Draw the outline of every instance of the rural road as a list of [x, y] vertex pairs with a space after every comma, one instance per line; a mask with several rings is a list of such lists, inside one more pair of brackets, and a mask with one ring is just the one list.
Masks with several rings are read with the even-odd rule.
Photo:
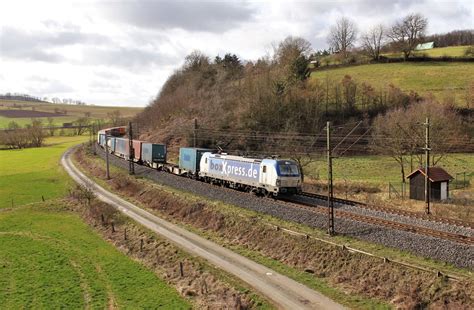
[[165, 238], [189, 253], [203, 258], [216, 267], [233, 275], [247, 283], [262, 295], [271, 301], [280, 309], [343, 309], [344, 307], [318, 292], [249, 259], [233, 252], [221, 246], [160, 218], [128, 202], [116, 195], [106, 190], [90, 179], [75, 167], [71, 160], [70, 156], [75, 148], [71, 148], [62, 155], [61, 163], [66, 171], [77, 183], [90, 188], [94, 191], [98, 199], [114, 207], [137, 222]]

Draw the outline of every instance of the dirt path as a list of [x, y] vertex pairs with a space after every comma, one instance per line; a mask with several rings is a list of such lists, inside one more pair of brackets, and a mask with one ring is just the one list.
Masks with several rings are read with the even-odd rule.
[[64, 153], [61, 162], [68, 173], [77, 183], [91, 187], [99, 199], [114, 207], [139, 223], [169, 240], [187, 252], [201, 257], [217, 267], [241, 279], [270, 300], [278, 307], [284, 309], [343, 309], [343, 307], [322, 294], [311, 289], [262, 265], [256, 263], [242, 256], [160, 218], [122, 199], [116, 195], [106, 190], [81, 173], [72, 163], [70, 157], [72, 149]]

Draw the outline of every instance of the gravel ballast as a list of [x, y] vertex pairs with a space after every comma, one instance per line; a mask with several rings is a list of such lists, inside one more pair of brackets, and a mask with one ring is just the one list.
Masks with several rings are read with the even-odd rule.
[[[138, 165], [135, 165], [135, 172], [137, 176], [142, 176], [161, 184], [244, 208], [263, 213], [285, 220], [299, 223], [325, 230], [327, 226], [327, 218], [324, 214], [320, 214], [296, 207], [277, 200], [257, 197], [251, 194], [216, 186]], [[459, 267], [474, 269], [474, 247], [467, 245], [417, 234], [344, 219], [335, 218], [336, 233], [380, 244], [385, 246], [392, 247], [407, 251], [413, 254], [447, 262]], [[396, 215], [349, 206], [336, 204], [336, 207], [352, 212], [356, 212], [365, 215], [376, 216], [412, 224], [460, 234], [472, 235], [471, 229], [437, 223]], [[112, 165], [128, 170], [128, 162], [111, 154], [108, 159]], [[98, 154], [104, 159], [105, 153], [102, 148], [97, 147]]]

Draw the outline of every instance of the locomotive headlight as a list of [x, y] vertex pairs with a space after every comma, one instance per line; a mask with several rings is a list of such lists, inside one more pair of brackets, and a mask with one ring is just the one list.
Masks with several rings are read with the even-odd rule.
[[276, 182], [276, 186], [280, 186], [281, 184], [281, 180], [277, 179]]

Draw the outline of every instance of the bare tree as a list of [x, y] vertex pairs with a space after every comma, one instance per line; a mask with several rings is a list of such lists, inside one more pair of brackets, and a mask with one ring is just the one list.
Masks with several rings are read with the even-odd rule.
[[372, 136], [372, 146], [374, 150], [381, 154], [385, 154], [390, 156], [399, 164], [400, 168], [402, 181], [405, 182], [405, 165], [408, 157], [415, 157], [420, 166], [423, 160], [423, 149], [425, 141], [424, 136], [424, 126], [421, 125], [424, 121], [426, 117], [430, 117], [431, 130], [430, 145], [431, 149], [430, 164], [435, 165], [451, 151], [461, 145], [465, 139], [460, 123], [459, 117], [450, 106], [444, 106], [437, 102], [428, 100], [422, 103], [412, 104], [408, 109], [400, 108], [390, 111], [385, 115], [381, 115], [376, 118], [374, 122]]
[[34, 119], [33, 117], [31, 124], [27, 126], [27, 131], [28, 137], [30, 140], [30, 144], [34, 147], [39, 147], [43, 146], [44, 138], [45, 140], [46, 135], [42, 127], [42, 121], [39, 119]]
[[308, 67], [309, 63], [309, 57], [312, 51], [310, 42], [303, 38], [299, 37], [287, 36], [275, 49], [275, 59], [282, 69], [286, 78], [292, 80], [305, 80], [309, 75], [309, 71]]
[[388, 37], [394, 42], [396, 48], [403, 52], [405, 60], [407, 59], [415, 48], [421, 41], [428, 24], [428, 20], [423, 15], [416, 13], [418, 14], [410, 14], [401, 20], [397, 22], [393, 25], [388, 33]]
[[74, 121], [74, 125], [77, 126], [76, 131], [76, 135], [82, 135], [86, 130], [88, 125], [89, 127], [90, 123], [90, 118], [88, 117], [79, 117], [78, 119]]
[[54, 136], [55, 129], [54, 126], [54, 119], [52, 117], [48, 117], [47, 120], [47, 124], [49, 128], [49, 132], [50, 136]]
[[116, 126], [120, 124], [122, 120], [122, 116], [121, 115], [120, 110], [114, 110], [114, 111], [107, 113], [107, 115], [111, 122], [113, 126]]
[[337, 21], [335, 25], [331, 27], [329, 35], [327, 39], [328, 43], [335, 52], [339, 52], [343, 54], [344, 58], [346, 58], [349, 50], [354, 44], [357, 38], [357, 28], [355, 23], [349, 19], [345, 17], [340, 17]]
[[361, 38], [362, 40], [362, 46], [366, 53], [372, 57], [373, 59], [378, 60], [380, 56], [381, 45], [382, 46], [384, 42], [384, 34], [385, 30], [383, 25], [380, 24], [373, 27], [363, 34]]

